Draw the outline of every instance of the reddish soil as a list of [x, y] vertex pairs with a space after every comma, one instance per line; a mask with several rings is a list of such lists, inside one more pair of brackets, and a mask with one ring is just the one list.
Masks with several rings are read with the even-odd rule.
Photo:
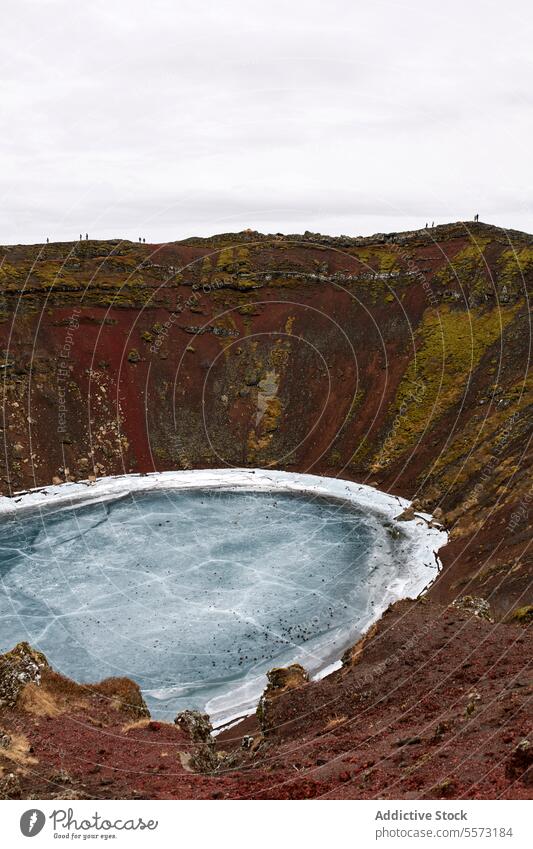
[[[1, 789], [6, 797], [116, 798], [531, 798], [533, 775], [533, 750], [523, 745], [531, 730], [532, 679], [528, 672], [527, 653], [530, 645], [526, 628], [491, 623], [461, 611], [424, 602], [403, 602], [393, 605], [360, 645], [347, 654], [343, 668], [319, 682], [306, 683], [289, 691], [270, 694], [262, 729], [254, 717], [217, 737], [218, 760], [209, 775], [192, 772], [188, 757], [199, 748], [177, 725], [141, 719], [131, 707], [132, 694], [121, 695], [127, 704], [117, 706], [111, 681], [105, 696], [96, 688], [77, 686], [46, 670], [39, 685], [27, 684], [15, 708], [2, 710], [0, 728], [12, 738], [11, 747], [0, 749]], [[243, 734], [252, 747], [242, 748]]]

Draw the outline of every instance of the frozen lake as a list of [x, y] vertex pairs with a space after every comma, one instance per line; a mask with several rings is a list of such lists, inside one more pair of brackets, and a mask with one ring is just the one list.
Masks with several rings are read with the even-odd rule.
[[84, 683], [122, 674], [138, 681], [153, 717], [171, 718], [184, 707], [206, 708], [219, 720], [251, 708], [262, 688], [266, 669], [297, 660], [315, 673], [343, 651], [391, 599], [391, 586], [410, 584], [403, 558], [408, 540], [398, 541], [402, 533], [356, 505], [316, 494], [281, 491], [216, 488], [134, 491], [112, 494], [103, 499], [29, 508], [6, 515], [0, 521], [0, 571], [1, 581], [0, 650], [5, 651], [23, 639], [42, 650], [56, 670]]

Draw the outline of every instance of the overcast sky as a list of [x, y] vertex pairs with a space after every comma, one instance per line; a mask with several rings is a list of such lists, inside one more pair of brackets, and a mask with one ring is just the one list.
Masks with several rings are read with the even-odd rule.
[[151, 242], [244, 229], [291, 233], [307, 230], [355, 235], [423, 226], [427, 222], [471, 219], [477, 211], [483, 221], [533, 232], [532, 180], [533, 18], [528, 0], [448, 0], [444, 3], [389, 0], [246, 0], [168, 0], [85, 0], [3, 0], [1, 29], [0, 244], [77, 238], [81, 231], [97, 238], [145, 236]]

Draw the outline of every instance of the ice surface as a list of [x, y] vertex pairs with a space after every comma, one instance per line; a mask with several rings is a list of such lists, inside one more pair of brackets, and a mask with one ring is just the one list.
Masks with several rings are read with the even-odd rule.
[[139, 682], [153, 716], [169, 718], [185, 707], [207, 708], [217, 721], [241, 713], [252, 706], [264, 685], [266, 669], [297, 660], [315, 673], [326, 665], [376, 617], [391, 599], [419, 589], [433, 577], [435, 563], [420, 563], [413, 569], [414, 536], [368, 506], [325, 497], [323, 492], [285, 491], [277, 487], [223, 486], [204, 488], [148, 487], [150, 478], [135, 478], [145, 486], [112, 487], [97, 494], [94, 488], [75, 489], [70, 500], [60, 497], [36, 500], [33, 494], [23, 498], [18, 508], [5, 504], [0, 525], [0, 650], [5, 651], [22, 639], [41, 649], [55, 668], [78, 681], [95, 681], [110, 675], [125, 675]]

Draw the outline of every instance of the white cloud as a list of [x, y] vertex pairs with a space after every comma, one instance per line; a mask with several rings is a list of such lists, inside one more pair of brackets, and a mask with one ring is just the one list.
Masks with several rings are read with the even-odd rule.
[[479, 216], [503, 226], [533, 230], [529, 141], [533, 128], [530, 108], [532, 19], [526, 0], [511, 0], [504, 7], [488, 0], [451, 1], [442, 6], [416, 0], [409, 3], [336, 0], [329, 2], [233, 2], [94, 2], [83, 5], [58, 0], [5, 0], [0, 55], [3, 131], [0, 137], [0, 166], [3, 174], [0, 213], [0, 243], [74, 237], [87, 230], [95, 237], [144, 235], [153, 242], [246, 227], [289, 233], [307, 229], [355, 234], [423, 225], [428, 218], [441, 221]]

